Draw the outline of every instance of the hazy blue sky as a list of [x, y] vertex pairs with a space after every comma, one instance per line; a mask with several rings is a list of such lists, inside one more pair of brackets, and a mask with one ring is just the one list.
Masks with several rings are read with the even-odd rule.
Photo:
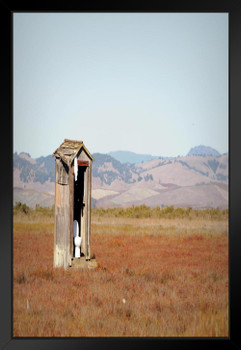
[[14, 13], [14, 121], [14, 152], [28, 152], [34, 158], [51, 154], [63, 142], [64, 138], [83, 140], [90, 152], [106, 153], [117, 150], [128, 150], [133, 152], [164, 156], [186, 155], [190, 148], [201, 144], [215, 148], [221, 153], [228, 152], [228, 13]]

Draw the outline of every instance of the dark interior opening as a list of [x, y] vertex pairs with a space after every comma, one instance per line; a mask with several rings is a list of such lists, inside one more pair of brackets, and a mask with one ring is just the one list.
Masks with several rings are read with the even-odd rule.
[[[79, 233], [80, 237], [82, 236], [81, 227], [81, 222], [84, 218], [83, 217], [83, 212], [85, 203], [84, 202], [84, 175], [86, 168], [87, 167], [82, 166], [78, 166], [78, 173], [77, 180], [76, 182], [74, 178], [74, 211], [73, 209], [74, 215], [74, 220], [77, 220], [79, 225]], [[75, 248], [73, 243], [73, 257]], [[83, 255], [82, 252], [81, 255]]]

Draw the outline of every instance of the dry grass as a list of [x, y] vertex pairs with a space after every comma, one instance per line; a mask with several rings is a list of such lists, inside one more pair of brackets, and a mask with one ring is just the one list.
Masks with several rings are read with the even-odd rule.
[[13, 328], [14, 336], [40, 337], [65, 336], [135, 336], [228, 337], [228, 231], [227, 220], [221, 220], [155, 219], [102, 218], [92, 216], [92, 229], [91, 248], [100, 266], [94, 270], [53, 269], [53, 222], [49, 219], [29, 218], [30, 222], [18, 216], [14, 221]]

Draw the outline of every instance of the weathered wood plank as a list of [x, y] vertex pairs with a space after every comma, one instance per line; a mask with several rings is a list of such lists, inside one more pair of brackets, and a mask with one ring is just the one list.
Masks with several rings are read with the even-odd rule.
[[90, 236], [91, 230], [90, 232], [91, 218], [91, 165], [89, 166], [87, 170], [87, 223], [88, 221], [87, 228], [87, 253], [86, 257], [89, 261], [90, 257]]
[[78, 166], [89, 166], [89, 161], [78, 160], [78, 162], [77, 160]]
[[86, 214], [85, 221], [86, 225], [85, 229], [86, 243], [86, 259], [88, 259], [88, 223], [89, 225], [88, 218], [89, 213], [88, 200], [88, 189], [89, 173], [89, 168], [86, 168], [86, 172], [85, 189], [85, 196], [86, 210]]
[[56, 267], [61, 266], [68, 267], [69, 239], [69, 228], [70, 224], [69, 219], [69, 185], [63, 185], [56, 183], [56, 192], [59, 199], [59, 203], [56, 207], [55, 214], [56, 212], [56, 228], [55, 245], [54, 264]]
[[78, 161], [89, 161], [90, 158], [89, 157], [86, 153], [84, 149], [82, 148], [79, 153], [78, 156]]
[[82, 250], [86, 258], [87, 250], [87, 237], [86, 233], [87, 227], [87, 212], [88, 210], [86, 201], [87, 185], [87, 170], [85, 170], [84, 173], [84, 193], [83, 198], [84, 202], [83, 219], [82, 217], [83, 225], [82, 238], [83, 250]]
[[86, 255], [85, 242], [86, 242], [85, 233], [85, 205], [83, 205], [81, 212], [81, 235], [82, 239], [81, 248], [81, 254], [82, 252], [85, 256]]
[[69, 230], [69, 256], [68, 261], [69, 259], [69, 265], [71, 265], [71, 263], [73, 255], [74, 248], [73, 239], [73, 230], [74, 212], [74, 182], [73, 169], [73, 165], [70, 169], [69, 174], [69, 223], [70, 221]]
[[57, 167], [56, 171], [57, 179], [56, 177], [56, 182], [60, 184], [68, 184], [68, 176], [69, 170], [67, 165], [60, 159], [56, 159], [56, 167]]

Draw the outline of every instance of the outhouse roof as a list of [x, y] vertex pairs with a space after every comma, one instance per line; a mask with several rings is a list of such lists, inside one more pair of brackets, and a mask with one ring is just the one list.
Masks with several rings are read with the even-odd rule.
[[59, 157], [68, 165], [70, 165], [79, 151], [83, 148], [91, 160], [95, 159], [93, 157], [87, 149], [84, 144], [83, 141], [80, 141], [65, 139], [63, 143], [59, 146], [53, 154], [56, 158], [60, 158]]

